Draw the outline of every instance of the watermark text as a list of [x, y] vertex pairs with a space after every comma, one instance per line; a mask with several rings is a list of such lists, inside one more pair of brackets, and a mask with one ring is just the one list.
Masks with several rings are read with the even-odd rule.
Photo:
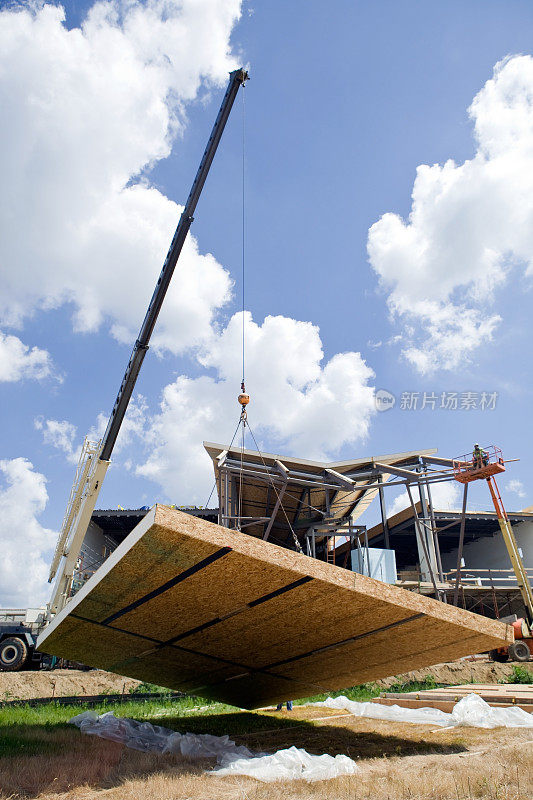
[[498, 399], [498, 392], [492, 391], [402, 391], [398, 396], [384, 389], [376, 390], [375, 397], [377, 411], [387, 411], [397, 405], [400, 410], [405, 411], [439, 410], [454, 411], [490, 411], [495, 409]]

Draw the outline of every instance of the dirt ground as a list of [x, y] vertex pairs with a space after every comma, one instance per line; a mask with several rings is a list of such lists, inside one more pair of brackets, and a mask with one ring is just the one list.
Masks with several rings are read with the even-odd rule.
[[[139, 684], [139, 681], [119, 676], [100, 670], [83, 671], [58, 669], [53, 671], [5, 672], [0, 672], [0, 699], [26, 699], [57, 696], [94, 695], [105, 693], [127, 693]], [[486, 683], [494, 683], [509, 676], [512, 671], [512, 665], [492, 662], [488, 660], [469, 661], [469, 659], [443, 664], [384, 679], [376, 682], [385, 689], [393, 683], [414, 680], [421, 680], [430, 673], [438, 683], [455, 685], [469, 682]]]
[[[3, 759], [0, 777], [0, 800], [14, 800], [21, 797], [37, 800], [235, 800], [424, 800], [530, 800], [533, 796], [533, 730], [522, 730], [460, 728], [446, 729], [357, 718], [337, 711], [314, 707], [296, 707], [292, 714], [282, 713], [297, 724], [276, 730], [267, 728], [250, 735], [234, 736], [237, 741], [254, 749], [270, 751], [294, 745], [315, 753], [345, 753], [358, 762], [361, 771], [353, 775], [314, 783], [295, 781], [266, 784], [246, 777], [218, 777], [204, 772], [214, 765], [210, 762], [188, 762], [181, 757], [139, 753], [116, 743], [81, 734], [76, 728], [65, 726], [49, 729], [50, 747], [47, 756], [20, 756]], [[173, 720], [174, 726], [184, 721]], [[273, 712], [268, 717], [281, 716]]]
[[28, 699], [44, 697], [92, 695], [122, 693], [128, 693], [130, 689], [138, 685], [139, 681], [119, 676], [100, 670], [83, 671], [79, 670], [59, 669], [51, 671], [0, 672], [0, 701], [6, 699]]
[[505, 664], [494, 662], [488, 658], [476, 660], [463, 659], [453, 662], [445, 663], [376, 681], [377, 685], [386, 688], [394, 683], [423, 680], [429, 674], [434, 677], [437, 683], [452, 685], [458, 685], [471, 682], [480, 683], [496, 683], [509, 677], [513, 671], [513, 664]]

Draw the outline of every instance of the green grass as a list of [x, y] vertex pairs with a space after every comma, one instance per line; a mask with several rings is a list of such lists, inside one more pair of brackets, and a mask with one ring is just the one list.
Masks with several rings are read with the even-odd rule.
[[383, 688], [371, 683], [367, 683], [332, 692], [323, 693], [300, 699], [294, 701], [296, 705], [302, 705], [311, 702], [316, 702], [323, 701], [329, 697], [334, 698], [342, 695], [351, 700], [362, 702], [370, 700], [378, 696], [383, 690]]
[[[204, 698], [187, 697], [176, 699], [161, 697], [153, 700], [137, 701], [133, 693], [130, 698], [124, 702], [105, 701], [90, 709], [100, 714], [113, 710], [117, 716], [131, 717], [136, 719], [160, 721], [165, 726], [165, 717], [206, 717], [212, 715], [240, 713], [238, 708]], [[35, 707], [23, 705], [0, 707], [0, 731], [14, 725], [47, 725], [66, 724], [68, 720], [88, 709], [87, 705], [82, 704], [65, 706], [55, 702]], [[328, 697], [346, 696], [351, 700], [363, 702], [376, 698], [384, 689], [376, 684], [369, 683], [346, 688], [335, 692], [320, 694], [296, 700], [295, 704], [300, 705], [324, 700]], [[418, 691], [439, 687], [432, 675], [428, 675], [423, 681], [392, 684], [387, 691], [400, 692]], [[523, 667], [517, 667], [516, 671], [528, 672]], [[516, 682], [532, 682], [521, 679]]]
[[[292, 728], [310, 726], [305, 722], [290, 718], [277, 718], [258, 712], [243, 712], [233, 706], [190, 698], [174, 700], [164, 699], [141, 702], [133, 699], [124, 703], [106, 702], [91, 709], [99, 714], [113, 711], [116, 716], [129, 717], [183, 732], [206, 733], [219, 736], [228, 735], [237, 737], [278, 728]], [[79, 705], [63, 706], [56, 703], [49, 703], [38, 707], [26, 705], [0, 708], [0, 758], [27, 755], [52, 755], [61, 751], [61, 746], [54, 741], [54, 734], [63, 730], [67, 737], [79, 735], [76, 728], [67, 723], [71, 718], [87, 710], [87, 706]], [[206, 708], [198, 707], [208, 703]]]
[[[137, 719], [150, 719], [170, 715], [220, 713], [227, 713], [238, 712], [234, 707], [223, 704], [200, 700], [196, 698], [181, 698], [176, 700], [161, 698], [145, 701], [136, 701], [133, 695], [131, 699], [120, 703], [109, 701], [90, 708], [98, 714], [114, 711], [117, 716], [133, 717]], [[86, 704], [66, 705], [53, 702], [35, 707], [27, 705], [0, 708], [0, 730], [13, 725], [47, 725], [66, 724], [68, 720], [89, 708]], [[194, 710], [199, 706], [208, 705], [208, 710], [200, 712]]]
[[139, 685], [129, 688], [129, 694], [135, 695], [136, 694], [146, 693], [163, 694], [171, 694], [172, 690], [166, 687], [159, 686], [155, 684], [147, 682], [141, 682]]
[[[57, 752], [59, 745], [54, 742], [54, 733], [62, 730], [73, 736], [77, 735], [77, 729], [67, 723], [70, 719], [88, 709], [87, 705], [73, 705], [65, 706], [54, 702], [34, 708], [28, 705], [0, 708], [0, 757], [31, 755], [52, 755]], [[212, 732], [218, 735], [228, 732], [228, 724], [223, 728], [222, 716], [225, 720], [238, 714], [238, 709], [219, 703], [210, 703], [209, 710], [199, 711], [196, 707], [202, 704], [195, 698], [185, 698], [177, 700], [161, 699], [150, 701], [137, 701], [133, 699], [122, 703], [105, 702], [91, 709], [100, 715], [113, 710], [114, 715], [149, 721], [174, 729], [197, 730], [199, 720], [194, 720], [195, 716], [201, 716], [204, 726], [206, 717], [213, 720], [208, 726], [209, 730], [202, 729], [202, 732]], [[241, 721], [236, 721], [236, 729], [240, 730], [245, 723]]]
[[444, 684], [438, 684], [435, 680], [434, 676], [427, 674], [423, 680], [419, 681], [412, 681], [400, 682], [392, 684], [388, 687], [387, 691], [396, 693], [405, 692], [416, 692], [434, 689], [444, 686]]
[[[205, 699], [188, 697], [177, 699], [161, 697], [146, 701], [138, 701], [133, 693], [130, 698], [124, 702], [105, 701], [90, 709], [100, 714], [112, 711], [118, 716], [144, 720], [176, 730], [219, 735], [241, 736], [277, 728], [296, 728], [310, 724], [287, 716], [281, 719], [257, 712], [243, 712], [232, 706]], [[0, 756], [53, 754], [57, 746], [50, 735], [55, 731], [62, 730], [76, 731], [67, 723], [70, 719], [88, 709], [87, 705], [61, 705], [55, 701], [45, 705], [33, 707], [27, 704], [0, 708]], [[383, 689], [375, 684], [369, 683], [294, 701], [299, 705], [345, 694], [351, 700], [363, 702], [378, 696]], [[417, 691], [439, 686], [429, 674], [423, 681], [393, 684], [388, 691], [402, 692]], [[528, 672], [520, 666], [517, 670]]]
[[428, 674], [422, 681], [413, 681], [391, 684], [386, 690], [381, 686], [371, 683], [359, 685], [333, 692], [321, 694], [295, 701], [299, 705], [314, 702], [323, 701], [329, 697], [334, 698], [342, 695], [353, 701], [364, 702], [372, 699], [380, 695], [383, 691], [394, 692], [406, 692], [420, 691], [437, 688], [444, 685], [436, 682], [434, 676]]
[[533, 671], [530, 671], [527, 667], [519, 665], [520, 666], [515, 665], [510, 676], [507, 677], [498, 681], [501, 684], [511, 683], [516, 684], [533, 684]]

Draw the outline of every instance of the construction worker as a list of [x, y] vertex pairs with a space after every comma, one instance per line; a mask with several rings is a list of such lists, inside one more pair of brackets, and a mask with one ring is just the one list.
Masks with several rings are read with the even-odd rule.
[[487, 465], [489, 460], [486, 452], [476, 443], [473, 450], [473, 464], [474, 468], [481, 468]]
[[[293, 702], [294, 701], [290, 700], [286, 702], [287, 711], [292, 711], [293, 707]], [[276, 709], [277, 711], [281, 711], [283, 706], [283, 703], [279, 703]]]

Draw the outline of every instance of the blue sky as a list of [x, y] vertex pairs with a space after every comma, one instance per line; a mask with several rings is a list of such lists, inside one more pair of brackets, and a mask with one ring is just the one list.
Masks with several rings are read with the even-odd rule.
[[[37, 592], [73, 478], [76, 448], [101, 414], [108, 415], [177, 218], [186, 197], [222, 96], [228, 70], [242, 61], [252, 77], [245, 90], [246, 146], [246, 306], [255, 323], [247, 368], [251, 423], [264, 449], [311, 457], [345, 458], [430, 447], [449, 457], [467, 451], [475, 441], [500, 444], [508, 458], [521, 458], [501, 483], [509, 509], [532, 504], [529, 420], [532, 392], [529, 347], [531, 332], [528, 222], [532, 221], [530, 182], [533, 135], [533, 73], [530, 61], [533, 10], [529, 2], [291, 2], [245, 3], [205, 0], [195, 14], [176, 0], [169, 5], [177, 27], [159, 32], [160, 4], [121, 7], [119, 3], [64, 3], [66, 19], [27, 14], [25, 26], [7, 4], [0, 18], [0, 35], [11, 70], [0, 78], [4, 112], [1, 160], [4, 174], [0, 263], [5, 289], [0, 331], [39, 351], [31, 362], [12, 345], [0, 359], [0, 406], [4, 422], [0, 460], [4, 467], [4, 541], [11, 542], [13, 562], [27, 550]], [[186, 278], [177, 273], [158, 348], [148, 353], [140, 378], [130, 434], [115, 458], [100, 499], [100, 507], [135, 506], [161, 501], [204, 503], [210, 487], [210, 463], [200, 450], [201, 439], [230, 439], [237, 420], [239, 318], [231, 319], [240, 310], [242, 101], [238, 98], [197, 211], [193, 229], [200, 255], [189, 253]], [[401, 410], [401, 392], [498, 392], [495, 410]], [[417, 198], [418, 217], [408, 232], [384, 214], [410, 215], [417, 166], [441, 165], [419, 179]], [[399, 399], [392, 411], [375, 413], [372, 390], [385, 388]], [[503, 58], [522, 55], [503, 66], [472, 117], [467, 111]], [[196, 316], [183, 322], [190, 283], [202, 268], [193, 304]], [[13, 504], [31, 498], [25, 519], [17, 522]], [[25, 594], [6, 578], [5, 603]], [[110, 31], [121, 35], [115, 52], [101, 42]], [[482, 487], [471, 497], [481, 508], [489, 505]], [[179, 131], [164, 122], [167, 111], [178, 122]], [[141, 187], [125, 200], [124, 187]], [[283, 319], [263, 326], [268, 315]]]

